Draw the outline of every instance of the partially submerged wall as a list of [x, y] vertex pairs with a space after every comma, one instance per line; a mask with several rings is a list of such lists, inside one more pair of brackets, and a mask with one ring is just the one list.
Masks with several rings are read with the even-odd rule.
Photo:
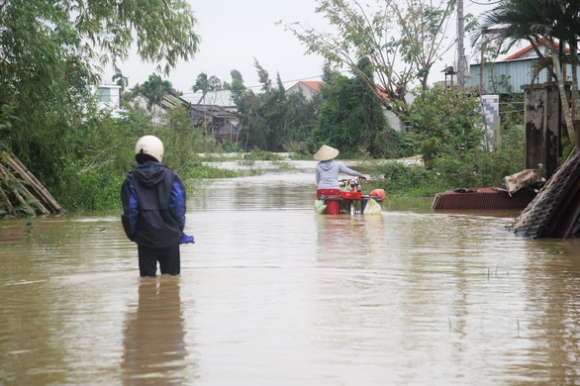
[[558, 166], [558, 158], [562, 153], [562, 140], [567, 137], [567, 132], [563, 129], [562, 124], [563, 120], [560, 108], [558, 87], [556, 83], [549, 82], [542, 84], [521, 86], [525, 90], [524, 107], [524, 128], [525, 142], [524, 169], [537, 169], [539, 164], [543, 165], [546, 172], [546, 178], [548, 178], [554, 173]]

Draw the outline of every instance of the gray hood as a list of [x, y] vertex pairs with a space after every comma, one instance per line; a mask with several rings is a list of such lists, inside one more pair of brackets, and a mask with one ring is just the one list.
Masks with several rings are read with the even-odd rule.
[[319, 166], [325, 171], [327, 171], [331, 169], [335, 162], [335, 160], [329, 160], [327, 161], [323, 161], [319, 162]]

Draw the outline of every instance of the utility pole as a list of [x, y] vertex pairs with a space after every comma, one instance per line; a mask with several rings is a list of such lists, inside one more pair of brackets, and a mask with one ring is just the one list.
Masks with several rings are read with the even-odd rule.
[[457, 7], [457, 24], [458, 46], [457, 78], [460, 89], [462, 93], [464, 92], [465, 82], [466, 62], [465, 58], [464, 39], [464, 19], [463, 0], [458, 0]]

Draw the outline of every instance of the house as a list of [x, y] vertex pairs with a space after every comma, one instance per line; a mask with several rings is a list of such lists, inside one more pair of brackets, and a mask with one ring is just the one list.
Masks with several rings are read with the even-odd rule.
[[208, 131], [213, 132], [216, 142], [221, 142], [225, 140], [232, 142], [238, 142], [240, 129], [239, 120], [236, 115], [237, 110], [231, 90], [216, 90], [214, 91], [208, 91], [205, 95], [200, 91], [191, 94], [187, 94], [182, 98], [191, 103], [190, 110], [190, 115], [195, 124], [202, 126], [206, 123]]
[[[309, 102], [317, 94], [320, 92], [320, 88], [324, 83], [320, 81], [299, 81], [295, 84], [286, 90], [286, 94], [301, 93]], [[405, 130], [404, 122], [392, 111], [384, 107], [384, 113], [391, 127], [395, 130], [400, 132]], [[387, 93], [381, 86], [377, 84], [377, 91], [380, 96], [385, 99], [389, 99]]]
[[97, 88], [96, 92], [98, 99], [98, 104], [97, 106], [99, 110], [103, 110], [108, 109], [113, 117], [120, 117], [120, 104], [121, 86], [107, 84], [109, 85], [101, 85]]
[[170, 109], [180, 104], [187, 107], [191, 118], [194, 125], [203, 128], [205, 134], [212, 134], [217, 142], [228, 140], [232, 142], [237, 142], [239, 137], [239, 120], [235, 114], [236, 108], [232, 98], [230, 90], [221, 90], [219, 91], [208, 92], [204, 98], [201, 93], [196, 93], [185, 96], [177, 97], [168, 94], [164, 95], [161, 105], [166, 109]]
[[214, 105], [219, 106], [226, 110], [233, 112], [236, 112], [236, 107], [231, 90], [216, 90], [214, 91], [208, 91], [204, 97], [203, 92], [199, 91], [192, 93], [187, 93], [180, 98], [194, 105]]
[[[385, 116], [388, 121], [390, 126], [396, 131], [401, 132], [407, 132], [408, 128], [406, 124], [394, 113], [391, 109], [384, 107], [383, 111], [384, 111]], [[388, 96], [387, 92], [382, 86], [377, 84], [377, 91], [380, 97], [387, 100], [391, 100]], [[414, 96], [410, 93], [407, 98], [408, 102], [412, 103]]]
[[305, 97], [307, 101], [311, 101], [314, 96], [320, 92], [320, 88], [323, 82], [319, 81], [298, 81], [298, 82], [286, 90], [286, 94], [291, 94], [300, 93]]
[[121, 86], [115, 85], [100, 85], [97, 91], [98, 97], [99, 106], [103, 108], [108, 107], [112, 109], [116, 109], [120, 108], [120, 98]]
[[232, 142], [237, 142], [239, 138], [239, 129], [238, 127], [239, 121], [235, 114], [221, 106], [217, 105], [190, 105], [190, 115], [194, 124], [204, 128], [206, 133], [212, 132], [217, 142], [222, 142], [225, 140]]
[[[483, 63], [483, 76], [481, 76], [481, 63], [471, 64], [469, 70], [469, 76], [466, 80], [466, 86], [480, 87], [480, 82], [484, 91], [505, 94], [512, 92], [517, 93], [524, 93], [522, 86], [534, 83], [541, 84], [548, 81], [548, 71], [545, 69], [541, 70], [537, 77], [533, 78], [534, 71], [533, 66], [537, 62], [538, 56], [532, 45], [529, 45], [495, 63]], [[568, 64], [567, 69], [568, 78], [570, 79], [571, 70], [571, 66]], [[538, 46], [539, 50], [545, 52], [545, 47]], [[496, 89], [490, 89], [492, 84], [496, 85]]]

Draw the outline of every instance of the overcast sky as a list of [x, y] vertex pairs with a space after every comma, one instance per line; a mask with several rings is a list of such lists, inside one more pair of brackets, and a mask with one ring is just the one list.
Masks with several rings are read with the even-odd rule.
[[[260, 86], [254, 64], [254, 57], [274, 81], [278, 72], [287, 89], [299, 80], [319, 80], [324, 62], [319, 55], [305, 55], [306, 49], [291, 32], [285, 31], [283, 25], [276, 25], [277, 20], [287, 24], [297, 21], [318, 28], [328, 28], [326, 21], [321, 15], [314, 12], [317, 3], [313, 0], [189, 0], [198, 22], [196, 31], [201, 37], [200, 50], [190, 62], [180, 62], [168, 77], [162, 76], [172, 82], [174, 88], [185, 93], [190, 92], [198, 75], [204, 71], [208, 76], [215, 75], [223, 81], [231, 82], [230, 70], [235, 69], [241, 72], [247, 87]], [[148, 79], [155, 71], [155, 65], [142, 62], [135, 53], [129, 60], [120, 63], [121, 72], [129, 78], [129, 88]], [[442, 80], [444, 76], [440, 72], [446, 65], [451, 65], [455, 57], [453, 48], [445, 57], [443, 61], [434, 65], [430, 81]], [[493, 6], [478, 6], [470, 0], [465, 0], [465, 13], [478, 13]], [[448, 28], [447, 35], [449, 39], [456, 39], [455, 22]], [[105, 83], [109, 82], [114, 72], [110, 69], [105, 75]]]

